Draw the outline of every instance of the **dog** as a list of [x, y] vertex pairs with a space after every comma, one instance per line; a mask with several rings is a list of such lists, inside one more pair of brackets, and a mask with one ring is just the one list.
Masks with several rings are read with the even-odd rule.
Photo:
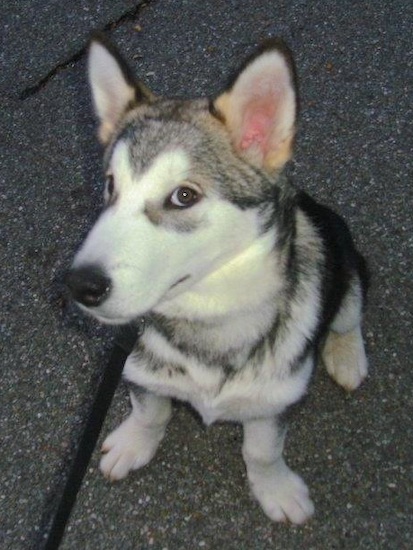
[[298, 108], [296, 72], [292, 55], [283, 40], [269, 39], [246, 60], [221, 94], [212, 99], [183, 100], [158, 98], [134, 76], [116, 48], [102, 35], [94, 35], [89, 46], [88, 69], [93, 101], [99, 124], [98, 137], [105, 147], [104, 164], [104, 209], [76, 255], [65, 281], [80, 308], [104, 324], [127, 325], [144, 316], [146, 327], [126, 361], [123, 375], [131, 389], [132, 413], [104, 442], [100, 467], [105, 476], [114, 481], [147, 464], [156, 453], [171, 415], [171, 397], [190, 403], [208, 425], [216, 421], [242, 422], [244, 434], [242, 451], [251, 491], [270, 520], [301, 524], [311, 517], [315, 509], [305, 482], [284, 462], [285, 411], [303, 398], [319, 355], [333, 379], [349, 391], [357, 388], [367, 374], [367, 361], [360, 327], [369, 277], [365, 261], [356, 249], [344, 220], [293, 186], [283, 171], [293, 152]]

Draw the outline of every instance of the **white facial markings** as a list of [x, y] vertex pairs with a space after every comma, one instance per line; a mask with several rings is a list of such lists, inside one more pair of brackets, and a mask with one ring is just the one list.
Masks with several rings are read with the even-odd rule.
[[115, 147], [108, 172], [113, 174], [116, 189], [117, 199], [102, 214], [92, 229], [75, 259], [74, 266], [79, 267], [92, 264], [100, 267], [110, 279], [112, 284], [110, 295], [100, 306], [90, 310], [96, 317], [116, 323], [125, 322], [153, 308], [178, 281], [190, 275], [196, 264], [196, 254], [199, 247], [190, 234], [180, 233], [152, 223], [145, 214], [145, 205], [151, 201], [161, 210], [166, 196], [185, 181], [190, 171], [190, 159], [183, 151], [178, 150], [166, 152], [158, 156], [139, 178], [133, 169], [127, 144], [121, 140]]
[[[263, 241], [259, 236], [258, 214], [255, 210], [245, 211], [211, 193], [189, 209], [174, 211], [177, 220], [185, 221], [185, 217], [190, 213], [195, 229], [179, 232], [173, 224], [164, 223], [163, 215], [168, 222], [170, 214], [163, 207], [166, 198], [178, 187], [185, 184], [191, 170], [191, 160], [183, 150], [175, 150], [160, 154], [140, 177], [133, 169], [127, 144], [121, 141], [115, 148], [109, 172], [113, 174], [116, 188], [116, 201], [105, 210], [91, 231], [75, 259], [75, 267], [91, 264], [99, 266], [110, 279], [112, 284], [109, 296], [100, 306], [89, 310], [97, 317], [113, 323], [127, 322], [136, 317], [169, 302], [178, 296], [184, 296], [196, 284], [205, 280], [206, 284], [178, 304], [196, 315], [210, 303], [217, 286], [231, 295], [231, 299], [226, 300], [224, 310], [235, 306], [231, 283], [235, 276], [237, 292], [244, 293], [255, 278], [255, 274], [249, 269], [246, 276], [242, 275], [246, 269], [242, 260], [244, 253], [266, 257], [272, 247], [274, 235]], [[161, 223], [153, 223], [145, 210], [150, 203], [161, 214]], [[221, 274], [209, 280], [209, 276], [218, 270]]]
[[185, 181], [190, 171], [190, 159], [183, 150], [173, 150], [162, 153], [154, 159], [153, 163], [139, 176], [135, 175], [131, 162], [128, 145], [122, 141], [116, 145], [113, 153], [109, 171], [113, 173], [119, 194], [119, 200], [125, 210], [137, 212], [142, 211], [147, 201], [162, 203], [166, 196]]
[[185, 181], [189, 176], [191, 164], [188, 155], [182, 150], [173, 150], [175, 151], [166, 152], [158, 156], [148, 171], [143, 176], [140, 180], [139, 185], [145, 195], [147, 189], [149, 200], [161, 200]]
[[133, 186], [133, 173], [130, 161], [129, 153], [127, 144], [122, 140], [115, 145], [113, 152], [109, 170], [107, 172], [112, 174], [114, 179], [114, 183], [119, 194], [122, 195]]

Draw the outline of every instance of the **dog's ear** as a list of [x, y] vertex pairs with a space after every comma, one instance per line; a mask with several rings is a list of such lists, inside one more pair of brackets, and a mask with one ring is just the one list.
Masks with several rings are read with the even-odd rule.
[[104, 145], [109, 142], [119, 122], [128, 111], [140, 103], [151, 101], [154, 97], [144, 85], [136, 81], [126, 63], [115, 47], [100, 33], [94, 33], [90, 40], [88, 60], [88, 72], [95, 111], [101, 123], [98, 132], [99, 139]]
[[271, 172], [282, 168], [291, 157], [293, 148], [298, 101], [295, 69], [291, 53], [285, 43], [278, 39], [272, 39], [263, 44], [257, 52], [247, 60], [230, 83], [227, 89], [213, 102], [211, 111], [225, 124], [230, 134], [236, 152], [252, 163]]

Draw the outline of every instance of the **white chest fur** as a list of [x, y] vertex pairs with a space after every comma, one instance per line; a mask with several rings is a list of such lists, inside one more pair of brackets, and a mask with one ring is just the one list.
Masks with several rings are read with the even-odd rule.
[[[139, 354], [130, 356], [125, 366], [124, 377], [158, 395], [169, 396], [191, 403], [207, 424], [220, 420], [230, 420], [239, 421], [277, 414], [296, 401], [305, 393], [314, 360], [309, 358], [295, 373], [290, 373], [291, 359], [298, 356], [303, 344], [312, 333], [317, 318], [314, 308], [310, 307], [318, 295], [317, 278], [307, 281], [306, 295], [291, 306], [292, 325], [294, 329], [286, 330], [282, 344], [278, 345], [276, 355], [268, 348], [258, 365], [256, 361], [247, 362], [248, 352], [257, 341], [268, 333], [277, 315], [277, 295], [283, 292], [282, 259], [273, 255], [275, 234], [270, 233], [261, 237], [245, 251], [223, 267], [175, 298], [167, 300], [157, 307], [156, 312], [170, 319], [179, 318], [195, 320], [190, 334], [185, 334], [184, 341], [190, 341], [204, 351], [214, 346], [218, 356], [232, 354], [234, 350], [244, 349], [244, 357], [231, 357], [231, 362], [236, 364], [235, 371], [228, 376], [222, 364], [210, 365], [203, 364], [201, 359], [181, 352], [158, 332], [150, 327], [144, 333], [141, 340], [144, 347], [156, 360], [156, 368]], [[211, 318], [215, 323], [218, 317], [226, 321], [214, 329], [206, 329], [205, 325]], [[197, 324], [197, 319], [202, 319], [204, 324]]]
[[169, 344], [162, 336], [151, 334], [152, 345], [156, 344], [156, 354], [165, 366], [157, 369], [150, 368], [140, 357], [132, 355], [128, 357], [124, 371], [124, 377], [129, 381], [139, 385], [156, 394], [176, 398], [190, 403], [200, 414], [207, 425], [217, 420], [243, 421], [248, 419], [280, 413], [289, 405], [297, 401], [305, 392], [312, 368], [312, 360], [308, 360], [299, 371], [288, 377], [281, 374], [285, 369], [277, 369], [274, 357], [268, 352], [260, 365], [248, 364], [228, 378], [221, 366], [206, 366], [192, 357], [187, 357]]

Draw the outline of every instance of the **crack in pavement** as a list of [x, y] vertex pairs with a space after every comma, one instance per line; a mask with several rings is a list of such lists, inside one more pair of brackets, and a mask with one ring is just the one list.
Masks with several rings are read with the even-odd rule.
[[[46, 86], [49, 81], [58, 73], [70, 66], [74, 65], [76, 63], [87, 53], [88, 45], [86, 44], [69, 58], [53, 67], [48, 73], [34, 84], [26, 87], [18, 94], [18, 98], [23, 101], [34, 95]], [[139, 15], [140, 11], [155, 0], [145, 0], [140, 2], [134, 7], [127, 11], [114, 21], [111, 21], [104, 26], [102, 30], [105, 32], [113, 30], [125, 22], [134, 20]]]

